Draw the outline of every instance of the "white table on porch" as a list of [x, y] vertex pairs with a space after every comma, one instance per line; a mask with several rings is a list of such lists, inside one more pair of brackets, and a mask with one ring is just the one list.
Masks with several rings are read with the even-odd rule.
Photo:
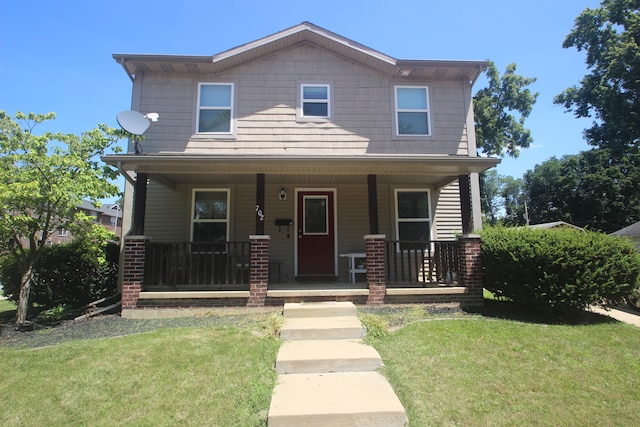
[[[349, 266], [350, 282], [355, 284], [356, 274], [359, 273], [366, 273], [366, 253], [345, 253], [340, 255], [340, 257], [344, 257], [349, 259]], [[364, 266], [364, 268], [357, 268], [360, 266]]]

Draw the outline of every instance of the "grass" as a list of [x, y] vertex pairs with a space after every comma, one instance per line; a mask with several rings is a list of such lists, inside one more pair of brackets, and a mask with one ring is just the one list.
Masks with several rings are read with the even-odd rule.
[[0, 320], [11, 319], [15, 317], [17, 309], [16, 305], [9, 301], [4, 299], [0, 299]]
[[570, 325], [529, 323], [471, 317], [467, 319], [415, 323], [386, 336], [369, 341], [379, 350], [385, 364], [383, 372], [389, 379], [406, 409], [411, 426], [443, 426], [464, 425], [487, 426], [580, 426], [584, 425], [615, 426], [637, 426], [637, 403], [640, 399], [640, 329], [629, 325], [609, 322]]
[[0, 349], [0, 388], [3, 392], [3, 409], [0, 413], [0, 425], [29, 426], [53, 425], [60, 426], [78, 425], [203, 426], [266, 426], [266, 416], [276, 376], [272, 369], [279, 343], [276, 338], [259, 335], [244, 329], [219, 327], [170, 329], [118, 338], [78, 341], [41, 349]]
[[[539, 318], [504, 301], [488, 300], [483, 311], [467, 314], [434, 315], [424, 306], [360, 308], [362, 319], [374, 336], [367, 340], [379, 350], [385, 364], [384, 371], [405, 407], [412, 427], [465, 425], [482, 426], [637, 426], [637, 403], [640, 399], [640, 328], [612, 321], [598, 315], [586, 316], [571, 323]], [[279, 327], [280, 316], [265, 318], [261, 324], [167, 329], [117, 338], [75, 341], [39, 349], [0, 348], [0, 389], [4, 391], [0, 425], [30, 426], [49, 425], [130, 425], [153, 426], [183, 425], [234, 426], [264, 426], [276, 377], [273, 366], [280, 342], [268, 334]]]

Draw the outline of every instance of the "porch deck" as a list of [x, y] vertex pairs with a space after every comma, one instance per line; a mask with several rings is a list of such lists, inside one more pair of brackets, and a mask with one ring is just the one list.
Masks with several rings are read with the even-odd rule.
[[[321, 283], [295, 282], [287, 283], [270, 284], [267, 291], [267, 298], [303, 298], [326, 297], [334, 298], [354, 297], [358, 296], [365, 297], [369, 295], [369, 290], [366, 283], [355, 283], [343, 282]], [[244, 290], [231, 290], [221, 286], [217, 289], [198, 290], [192, 287], [158, 290], [149, 290], [140, 292], [140, 299], [154, 300], [193, 299], [217, 299], [248, 298], [250, 293], [248, 289]], [[385, 295], [392, 296], [445, 295], [462, 294], [469, 292], [467, 288], [456, 284], [438, 283], [419, 284], [415, 283], [401, 286], [387, 287]]]
[[482, 275], [476, 260], [480, 253], [479, 237], [471, 236], [457, 242], [429, 242], [414, 246], [412, 242], [385, 241], [382, 235], [366, 236], [366, 283], [361, 275], [355, 283], [344, 279], [327, 278], [304, 281], [287, 281], [280, 283], [281, 275], [273, 273], [269, 256], [269, 236], [251, 236], [251, 254], [245, 253], [246, 242], [223, 242], [222, 246], [204, 247], [192, 243], [152, 244], [143, 236], [125, 239], [125, 258], [130, 271], [123, 286], [123, 316], [132, 318], [199, 313], [217, 307], [278, 307], [287, 302], [350, 301], [356, 304], [417, 303], [457, 303], [465, 305], [482, 305]]

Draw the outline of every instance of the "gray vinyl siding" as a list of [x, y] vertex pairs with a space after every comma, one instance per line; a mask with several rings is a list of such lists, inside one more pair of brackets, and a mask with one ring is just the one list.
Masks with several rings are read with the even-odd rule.
[[[215, 184], [194, 186], [180, 185], [172, 189], [157, 184], [152, 181], [148, 188], [145, 233], [155, 241], [162, 242], [188, 241], [190, 237], [192, 198], [193, 188], [230, 188], [230, 241], [248, 241], [250, 235], [255, 234], [255, 184], [219, 185]], [[270, 261], [281, 263], [281, 276], [284, 282], [294, 281], [295, 243], [297, 237], [295, 203], [295, 185], [289, 183], [271, 183], [265, 186], [265, 234], [270, 236]], [[340, 184], [335, 186], [304, 184], [303, 189], [323, 188], [336, 188], [338, 253], [365, 252], [364, 236], [369, 234], [368, 199], [367, 183], [360, 184]], [[433, 238], [439, 240], [452, 240], [461, 229], [459, 190], [457, 181], [437, 192], [430, 189], [434, 203], [434, 229]], [[395, 239], [395, 227], [394, 188], [411, 188], [403, 185], [378, 184], [378, 199], [379, 234], [384, 234], [389, 239]], [[348, 282], [346, 258], [337, 257], [339, 281]], [[289, 227], [275, 225], [275, 219], [290, 219], [294, 224]], [[280, 201], [278, 195], [282, 187], [287, 193], [287, 200]]]
[[[144, 74], [139, 109], [144, 112], [154, 111], [160, 113], [160, 121], [154, 123], [145, 136], [144, 152], [175, 152], [225, 154], [255, 153], [270, 154], [361, 154], [365, 153], [414, 154], [467, 154], [465, 83], [461, 81], [395, 81], [382, 74], [311, 46], [302, 46], [234, 68], [227, 73], [216, 75], [192, 74], [148, 73]], [[214, 137], [195, 134], [196, 105], [198, 82], [227, 82], [235, 84], [235, 100], [237, 124], [235, 137]], [[395, 84], [429, 85], [432, 137], [424, 138], [398, 138], [393, 136], [394, 88]], [[298, 85], [302, 82], [332, 83], [333, 118], [328, 123], [296, 122]]]
[[186, 186], [182, 185], [172, 189], [151, 181], [147, 190], [147, 197], [145, 223], [145, 234], [151, 237], [153, 241], [162, 242], [174, 242], [187, 241], [190, 239], [189, 230], [189, 224], [190, 196]]
[[[144, 153], [172, 153], [236, 155], [257, 154], [287, 155], [412, 154], [468, 155], [467, 124], [469, 81], [406, 81], [393, 78], [310, 45], [303, 45], [239, 66], [218, 75], [147, 72], [136, 77], [136, 88], [141, 93], [135, 108], [144, 113], [158, 112], [161, 120], [152, 124], [142, 143]], [[365, 251], [364, 235], [369, 234], [368, 195], [366, 177], [359, 183], [352, 178], [336, 178], [332, 185], [318, 183], [313, 176], [306, 175], [301, 177], [289, 176], [281, 183], [269, 181], [265, 189], [265, 234], [270, 235], [270, 259], [282, 263], [281, 275], [284, 281], [294, 281], [296, 229], [295, 188], [336, 188], [338, 254]], [[255, 232], [255, 184], [224, 178], [228, 183], [184, 184], [169, 188], [152, 181], [148, 188], [145, 233], [155, 241], [190, 241], [192, 188], [230, 188], [230, 240], [245, 241]], [[235, 131], [233, 136], [195, 135], [198, 82], [225, 82], [234, 83]], [[429, 96], [431, 136], [418, 138], [394, 136], [394, 85], [429, 86]], [[433, 206], [432, 239], [451, 239], [462, 230], [458, 186], [456, 182], [440, 190], [430, 187]], [[333, 117], [327, 122], [297, 122], [298, 86], [302, 83], [331, 83]], [[394, 188], [412, 188], [394, 181], [394, 185], [378, 183], [378, 203], [379, 233], [395, 240], [395, 213]], [[348, 281], [346, 259], [337, 257], [339, 281]], [[275, 226], [275, 219], [291, 219], [294, 224], [288, 228]], [[277, 196], [281, 188], [285, 188], [289, 198], [281, 202]]]
[[451, 240], [456, 238], [454, 237], [462, 232], [462, 222], [460, 205], [459, 188], [458, 181], [456, 181], [442, 188], [438, 195], [435, 213], [436, 236], [433, 237], [437, 240]]

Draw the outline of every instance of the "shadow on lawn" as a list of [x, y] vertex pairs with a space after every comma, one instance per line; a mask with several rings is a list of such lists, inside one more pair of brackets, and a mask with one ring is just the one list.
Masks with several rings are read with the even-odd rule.
[[485, 298], [483, 307], [467, 307], [463, 309], [466, 313], [480, 315], [490, 318], [503, 319], [529, 323], [552, 324], [575, 325], [580, 325], [610, 323], [616, 323], [617, 321], [607, 316], [587, 311], [568, 313], [556, 313], [545, 311], [536, 310], [531, 307], [509, 301]]

